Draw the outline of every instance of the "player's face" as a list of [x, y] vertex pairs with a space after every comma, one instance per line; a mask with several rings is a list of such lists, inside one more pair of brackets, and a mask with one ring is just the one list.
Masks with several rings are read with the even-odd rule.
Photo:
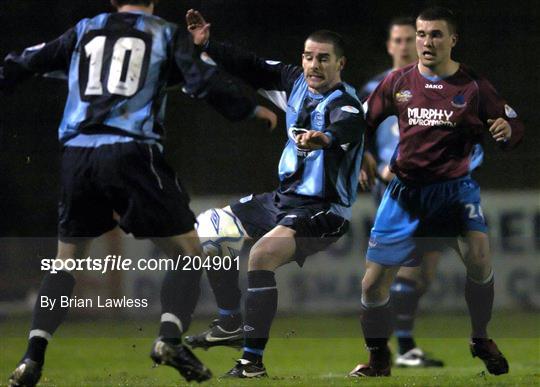
[[451, 33], [446, 21], [442, 20], [425, 20], [417, 19], [416, 24], [417, 28], [416, 33], [416, 45], [417, 53], [421, 63], [428, 68], [434, 68], [445, 65], [451, 61], [451, 51], [457, 41], [457, 34]]
[[305, 43], [304, 52], [302, 56], [302, 64], [304, 72], [304, 76], [308, 85], [310, 91], [321, 94], [326, 92], [337, 84], [341, 82], [341, 71], [344, 67], [345, 57], [337, 58], [334, 49], [333, 44], [329, 43], [324, 43], [313, 41], [309, 39]]
[[415, 45], [415, 29], [410, 25], [394, 25], [391, 29], [389, 38], [387, 42], [387, 51], [392, 58], [396, 67], [401, 67], [413, 62], [416, 61], [417, 57]]

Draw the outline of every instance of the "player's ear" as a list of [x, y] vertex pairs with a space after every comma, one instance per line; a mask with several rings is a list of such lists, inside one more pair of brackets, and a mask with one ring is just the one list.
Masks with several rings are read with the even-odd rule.
[[339, 70], [342, 71], [343, 71], [344, 68], [346, 64], [346, 58], [345, 56], [341, 56], [343, 57], [339, 58], [338, 63], [339, 61]]
[[453, 35], [452, 33], [452, 47], [455, 47], [458, 41], [458, 36], [455, 32]]

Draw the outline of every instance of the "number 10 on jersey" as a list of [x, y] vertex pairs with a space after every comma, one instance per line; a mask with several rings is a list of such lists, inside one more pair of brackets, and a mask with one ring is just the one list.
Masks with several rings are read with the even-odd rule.
[[149, 51], [144, 38], [129, 36], [112, 38], [104, 35], [88, 36], [83, 40], [81, 50], [80, 85], [83, 97], [100, 96], [107, 94], [131, 97], [141, 88], [148, 63]]

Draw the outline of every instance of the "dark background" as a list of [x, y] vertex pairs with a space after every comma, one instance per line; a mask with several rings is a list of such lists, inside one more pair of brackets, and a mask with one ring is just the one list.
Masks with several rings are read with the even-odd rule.
[[[312, 31], [323, 28], [335, 30], [344, 35], [348, 43], [348, 63], [343, 78], [358, 88], [372, 76], [388, 68], [391, 63], [384, 46], [387, 22], [394, 16], [403, 14], [416, 15], [425, 5], [438, 4], [452, 7], [460, 20], [460, 40], [453, 54], [454, 59], [466, 63], [488, 78], [519, 114], [526, 126], [526, 136], [523, 144], [512, 153], [503, 153], [486, 137], [487, 152], [484, 166], [475, 174], [484, 189], [540, 189], [540, 132], [536, 125], [540, 121], [539, 102], [539, 3], [535, 1], [413, 1], [289, 0], [217, 0], [197, 1], [161, 0], [156, 14], [184, 25], [184, 15], [188, 8], [198, 8], [212, 24], [212, 38], [228, 40], [270, 58], [299, 64], [304, 39]], [[59, 148], [56, 138], [57, 127], [62, 115], [66, 88], [63, 82], [36, 78], [20, 86], [14, 94], [0, 97], [0, 236], [55, 236], [58, 187]], [[167, 157], [192, 195], [225, 194], [266, 191], [274, 188], [277, 182], [277, 164], [285, 139], [283, 114], [276, 132], [268, 133], [262, 125], [253, 121], [232, 125], [204, 104], [176, 93], [170, 95], [167, 116]], [[111, 10], [107, 0], [0, 0], [0, 57], [4, 57], [8, 52], [53, 39], [82, 18]]]

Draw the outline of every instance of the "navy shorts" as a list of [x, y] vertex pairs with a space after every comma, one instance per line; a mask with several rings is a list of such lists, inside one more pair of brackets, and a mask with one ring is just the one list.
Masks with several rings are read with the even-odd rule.
[[481, 209], [479, 185], [469, 176], [418, 187], [410, 186], [396, 178], [392, 180], [385, 192], [381, 204], [378, 209], [370, 237], [367, 253], [368, 260], [387, 266], [416, 266], [420, 264], [420, 258], [423, 252], [442, 248], [447, 246], [456, 247], [456, 236], [465, 235], [467, 231], [474, 231], [487, 232], [487, 226]]
[[301, 267], [306, 257], [326, 249], [330, 245], [338, 240], [349, 229], [349, 222], [344, 218], [331, 212], [328, 204], [309, 202], [299, 205], [292, 206], [281, 203], [280, 196], [275, 192], [252, 195], [243, 198], [231, 205], [231, 209], [241, 222], [248, 235], [256, 240], [262, 237], [278, 225], [288, 227], [296, 231], [295, 237], [296, 245], [295, 259]]
[[[63, 148], [61, 171], [61, 196], [59, 204], [59, 238], [96, 237], [112, 229], [118, 224], [125, 232], [133, 234], [136, 238], [165, 237], [183, 234], [194, 229], [195, 216], [189, 207], [189, 197], [180, 184], [174, 172], [167, 164], [158, 146], [133, 141], [100, 146], [96, 148], [74, 147]], [[114, 212], [120, 217], [118, 223], [114, 217]]]

